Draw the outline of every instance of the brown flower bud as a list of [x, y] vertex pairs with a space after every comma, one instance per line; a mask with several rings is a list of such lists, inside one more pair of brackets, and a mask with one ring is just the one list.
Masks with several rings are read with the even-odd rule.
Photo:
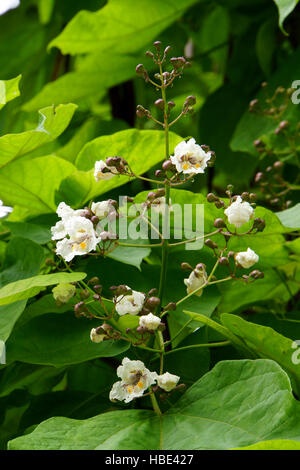
[[184, 270], [193, 270], [192, 266], [188, 263], [186, 262], [182, 262], [181, 265], [181, 269]]
[[160, 98], [161, 99], [157, 99], [154, 104], [155, 104], [156, 107], [162, 110], [164, 110], [164, 104], [165, 106], [164, 100]]
[[171, 160], [167, 160], [163, 162], [162, 167], [164, 171], [169, 171], [173, 169], [174, 169], [174, 165], [172, 164]]
[[207, 197], [207, 201], [210, 202], [214, 202], [219, 200], [219, 198], [212, 193], [208, 193], [206, 199]]
[[165, 311], [172, 311], [176, 310], [176, 304], [175, 302], [171, 302], [167, 304], [164, 308]]
[[218, 228], [226, 227], [226, 225], [225, 221], [221, 218], [217, 218], [216, 220], [215, 218], [214, 225], [217, 229]]

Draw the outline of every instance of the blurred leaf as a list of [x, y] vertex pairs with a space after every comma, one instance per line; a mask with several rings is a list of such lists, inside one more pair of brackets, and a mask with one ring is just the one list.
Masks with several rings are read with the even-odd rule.
[[51, 239], [51, 230], [43, 226], [37, 225], [32, 223], [22, 222], [16, 222], [4, 221], [3, 225], [9, 229], [13, 235], [22, 237], [30, 240], [34, 242], [39, 244], [43, 244], [48, 243]]
[[277, 31], [276, 24], [272, 17], [262, 24], [257, 34], [256, 41], [256, 51], [259, 63], [266, 77], [270, 76], [272, 72], [273, 66], [274, 53], [276, 52], [276, 35]]
[[281, 30], [285, 33], [284, 26], [283, 28], [283, 23], [286, 18], [295, 8], [298, 2], [298, 0], [274, 0], [274, 1], [277, 6], [279, 13], [279, 25]]
[[19, 82], [22, 76], [20, 75], [10, 80], [0, 80], [0, 109], [2, 109], [6, 103], [12, 100], [20, 95], [19, 86]]
[[300, 448], [300, 442], [286, 439], [285, 440], [281, 439], [277, 439], [279, 440], [272, 440], [259, 442], [250, 446], [243, 447], [239, 447], [231, 450], [299, 450]]
[[294, 206], [290, 208], [280, 212], [275, 213], [285, 227], [288, 227], [294, 229], [299, 229], [300, 227], [300, 203], [299, 203]]
[[0, 137], [0, 167], [4, 167], [13, 161], [28, 153], [44, 144], [57, 138], [66, 128], [71, 120], [77, 106], [73, 104], [66, 105], [60, 105], [56, 107], [50, 107], [39, 110], [39, 123], [36, 129], [17, 134], [10, 134]]
[[[4, 286], [10, 283], [14, 283], [21, 279], [25, 279], [31, 277], [39, 272], [41, 264], [44, 258], [44, 254], [42, 248], [38, 245], [29, 240], [18, 238], [13, 238], [7, 246], [3, 269], [0, 273], [0, 287]], [[20, 300], [22, 301], [15, 302], [7, 306], [0, 306], [0, 339], [6, 341], [10, 334], [17, 320], [22, 313], [26, 304], [26, 300]]]
[[20, 361], [33, 364], [60, 366], [79, 363], [99, 357], [112, 357], [126, 351], [129, 347], [129, 343], [122, 341], [118, 341], [108, 340], [98, 344], [94, 343], [90, 340], [90, 332], [91, 328], [99, 326], [99, 320], [95, 320], [79, 319], [75, 318], [73, 311], [59, 315], [53, 314], [46, 314], [34, 318], [15, 330], [7, 344], [7, 362]]

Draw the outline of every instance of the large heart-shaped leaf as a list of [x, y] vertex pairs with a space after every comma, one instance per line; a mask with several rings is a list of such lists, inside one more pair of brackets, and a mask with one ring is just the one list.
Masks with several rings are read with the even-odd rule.
[[163, 2], [159, 0], [152, 0], [150, 4], [148, 0], [139, 0], [138, 4], [135, 0], [110, 0], [105, 7], [94, 13], [86, 11], [80, 11], [66, 27], [60, 35], [51, 41], [49, 47], [58, 47], [65, 54], [79, 54], [96, 51], [106, 51], [124, 53], [132, 53], [139, 50], [154, 37], [179, 17], [185, 9], [194, 4], [197, 0], [182, 0], [179, 4], [174, 0]]
[[299, 422], [300, 412], [299, 402], [294, 399], [288, 377], [276, 363], [268, 360], [226, 361], [219, 363], [208, 373], [194, 384], [175, 405], [160, 418], [151, 411], [140, 410], [114, 411], [81, 421], [55, 417], [41, 423], [32, 433], [10, 441], [9, 449], [28, 449], [32, 450], [45, 449], [91, 449], [108, 450], [169, 449], [228, 449], [250, 445], [264, 440], [279, 439], [291, 439], [300, 441], [300, 426]]

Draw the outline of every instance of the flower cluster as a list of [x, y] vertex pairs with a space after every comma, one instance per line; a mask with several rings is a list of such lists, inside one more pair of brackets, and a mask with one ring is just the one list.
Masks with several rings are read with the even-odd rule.
[[108, 201], [92, 202], [91, 209], [87, 207], [83, 209], [74, 210], [62, 201], [57, 208], [57, 213], [60, 219], [51, 229], [52, 235], [52, 240], [58, 240], [56, 247], [56, 254], [60, 255], [68, 262], [72, 260], [75, 256], [81, 256], [96, 250], [97, 245], [101, 242], [113, 238], [113, 234], [109, 232], [101, 231], [101, 224], [98, 225], [99, 222], [110, 214], [116, 214], [115, 201], [107, 200]]
[[130, 360], [127, 358], [123, 358], [122, 365], [117, 368], [117, 375], [121, 380], [115, 383], [114, 384], [109, 396], [112, 401], [118, 400], [127, 403], [131, 401], [135, 398], [141, 397], [148, 388], [157, 383], [159, 387], [167, 392], [171, 391], [176, 387], [180, 377], [171, 374], [167, 372], [159, 376], [156, 372], [151, 372], [147, 369], [142, 361], [136, 360]]

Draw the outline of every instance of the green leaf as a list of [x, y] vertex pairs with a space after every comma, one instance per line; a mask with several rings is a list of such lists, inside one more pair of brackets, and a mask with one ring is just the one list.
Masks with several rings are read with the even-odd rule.
[[270, 327], [255, 324], [244, 320], [238, 316], [225, 313], [221, 315], [221, 321], [224, 326], [245, 343], [247, 347], [254, 351], [257, 356], [264, 358], [272, 359], [282, 366], [290, 375], [295, 380], [298, 385], [300, 384], [300, 374], [299, 365], [293, 362], [292, 357], [295, 350], [292, 347], [293, 341], [278, 333]]
[[121, 450], [187, 449], [191, 450], [208, 449], [228, 449], [250, 445], [266, 439], [289, 439], [300, 440], [299, 409], [300, 405], [293, 397], [288, 377], [276, 363], [268, 360], [242, 361], [226, 361], [219, 363], [208, 373], [194, 384], [175, 405], [170, 408], [160, 419], [151, 411], [142, 410], [114, 411], [81, 421], [64, 418], [52, 418], [42, 423], [30, 434], [16, 438], [9, 442], [9, 450], [41, 449], [66, 450], [76, 449]]
[[[130, 129], [118, 132], [112, 135], [102, 136], [87, 143], [77, 157], [76, 164], [79, 170], [63, 181], [60, 188], [61, 197], [66, 201], [74, 205], [79, 205], [129, 181], [129, 177], [123, 176], [115, 176], [112, 180], [106, 181], [96, 182], [93, 175], [93, 168], [96, 160], [104, 160], [108, 157], [118, 155], [126, 159], [135, 173], [139, 175], [144, 173], [164, 158], [164, 132], [156, 130], [144, 130]], [[170, 148], [172, 152], [175, 147], [183, 139], [170, 131]]]
[[0, 305], [3, 305], [20, 300], [26, 299], [34, 296], [44, 287], [61, 283], [70, 283], [79, 281], [85, 278], [87, 274], [78, 272], [72, 273], [59, 273], [44, 275], [40, 275], [25, 279], [19, 280], [15, 282], [8, 284], [0, 289]]
[[[117, 261], [134, 266], [140, 270], [141, 268], [141, 264], [144, 258], [145, 258], [150, 254], [151, 250], [150, 248], [136, 247], [138, 248], [132, 247], [127, 247], [119, 246], [110, 253], [109, 252], [108, 257]], [[147, 244], [147, 240], [141, 240]]]
[[95, 96], [101, 98], [105, 93], [107, 89], [129, 79], [135, 75], [135, 67], [139, 58], [126, 55], [110, 55], [106, 53], [101, 53], [90, 56], [81, 63], [78, 70], [67, 73], [52, 82], [47, 83], [34, 97], [23, 106], [24, 111], [35, 111], [41, 107], [48, 106], [52, 104], [57, 105], [60, 103], [67, 103], [72, 102], [79, 103], [85, 103], [85, 100], [90, 99], [94, 100]]
[[48, 243], [51, 239], [51, 230], [43, 226], [31, 223], [23, 222], [17, 222], [3, 221], [3, 225], [9, 229], [13, 235], [22, 237], [31, 240], [36, 243], [41, 244]]
[[55, 212], [57, 205], [55, 199], [56, 192], [62, 180], [74, 172], [75, 168], [71, 163], [63, 159], [51, 155], [28, 160], [16, 161], [1, 170], [0, 175], [0, 199], [4, 200], [7, 205], [18, 206], [23, 210], [18, 214], [24, 218], [29, 216], [33, 217], [40, 214]]
[[95, 320], [79, 319], [75, 318], [73, 311], [59, 315], [55, 314], [45, 314], [32, 319], [25, 324], [16, 329], [7, 344], [7, 362], [20, 361], [27, 363], [45, 365], [61, 366], [78, 363], [99, 357], [111, 357], [120, 354], [129, 348], [129, 342], [108, 340], [99, 344], [93, 343], [90, 339], [90, 332], [91, 328], [99, 326], [99, 320]]
[[109, 51], [109, 53], [132, 53], [138, 51], [153, 38], [173, 22], [180, 17], [185, 10], [196, 2], [196, 0], [181, 0], [180, 5], [174, 0], [163, 2], [159, 0], [152, 0], [150, 4], [147, 0], [140, 0], [138, 3], [134, 0], [111, 0], [103, 8], [94, 13], [82, 10], [73, 18], [60, 35], [50, 42], [49, 47], [57, 47], [61, 50], [63, 54], [79, 54], [96, 51]]
[[282, 32], [286, 34], [285, 29], [284, 31], [283, 23], [286, 18], [295, 8], [298, 2], [298, 0], [274, 0], [275, 3], [278, 9], [279, 15], [279, 25]]
[[299, 450], [300, 448], [300, 442], [291, 440], [285, 440], [279, 439], [277, 440], [263, 441], [252, 445], [250, 446], [235, 448], [231, 450]]
[[[14, 283], [21, 279], [33, 276], [38, 273], [44, 257], [43, 249], [38, 245], [29, 240], [15, 237], [11, 240], [7, 247], [3, 268], [3, 270], [0, 274], [0, 286], [8, 285], [8, 283]], [[10, 334], [17, 320], [20, 316], [25, 308], [26, 303], [25, 299], [20, 301], [15, 302], [7, 306], [0, 306], [0, 339], [6, 341]]]
[[4, 167], [14, 160], [30, 152], [44, 144], [52, 141], [58, 137], [67, 127], [71, 120], [77, 106], [71, 103], [66, 105], [60, 105], [55, 108], [54, 106], [50, 106], [39, 111], [39, 122], [36, 129], [16, 134], [8, 134], [0, 137], [0, 168]]
[[283, 225], [286, 227], [294, 229], [299, 229], [300, 227], [300, 203], [299, 203], [294, 206], [290, 208], [280, 212], [277, 212], [276, 214]]
[[0, 80], [0, 109], [2, 109], [5, 105], [7, 103], [20, 95], [19, 86], [19, 82], [22, 76], [23, 75], [18, 75], [17, 77], [10, 80]]

